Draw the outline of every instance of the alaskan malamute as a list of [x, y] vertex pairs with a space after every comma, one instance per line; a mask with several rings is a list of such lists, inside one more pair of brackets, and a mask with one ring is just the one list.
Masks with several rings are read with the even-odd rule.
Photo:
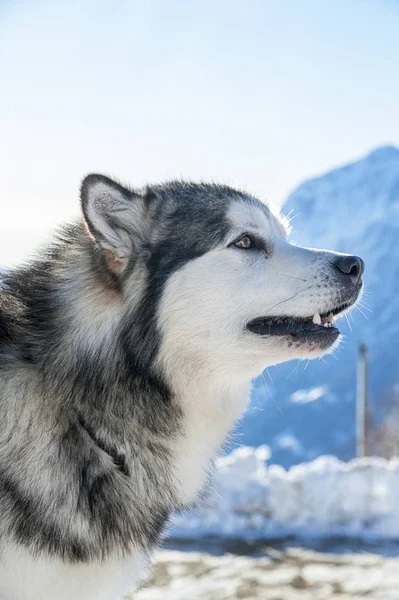
[[88, 175], [81, 186], [82, 218], [64, 227], [40, 256], [25, 266], [5, 273], [0, 288], [0, 599], [5, 600], [117, 600], [132, 588], [156, 547], [171, 512], [190, 505], [205, 486], [218, 450], [248, 401], [252, 381], [266, 366], [297, 358], [317, 358], [333, 348], [340, 336], [333, 319], [355, 303], [362, 289], [363, 261], [358, 257], [302, 248], [288, 242], [286, 222], [253, 196], [225, 186], [176, 182], [137, 190], [125, 187], [102, 175]]

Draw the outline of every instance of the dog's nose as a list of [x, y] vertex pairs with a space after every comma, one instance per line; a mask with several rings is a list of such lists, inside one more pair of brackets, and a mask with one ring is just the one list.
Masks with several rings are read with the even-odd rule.
[[364, 271], [364, 261], [360, 257], [349, 255], [342, 256], [338, 256], [334, 262], [335, 266], [343, 273], [349, 276], [354, 284], [359, 284], [361, 280], [362, 275]]

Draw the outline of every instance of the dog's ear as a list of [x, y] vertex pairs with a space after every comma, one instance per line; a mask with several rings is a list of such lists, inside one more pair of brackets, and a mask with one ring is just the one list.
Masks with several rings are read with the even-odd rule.
[[133, 239], [134, 224], [137, 219], [139, 209], [138, 205], [140, 196], [129, 190], [106, 176], [95, 174], [90, 174], [83, 180], [81, 188], [81, 201], [84, 218], [88, 229], [91, 235], [104, 252], [104, 256], [109, 268], [116, 274], [122, 274], [126, 267], [133, 250]]

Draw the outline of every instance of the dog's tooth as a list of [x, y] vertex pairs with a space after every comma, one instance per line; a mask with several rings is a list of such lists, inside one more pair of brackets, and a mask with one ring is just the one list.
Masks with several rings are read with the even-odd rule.
[[333, 322], [334, 316], [332, 312], [330, 312], [327, 317], [327, 321], [330, 323], [332, 323]]
[[314, 315], [312, 320], [314, 324], [321, 325], [321, 318], [319, 313], [317, 311]]
[[327, 328], [329, 327], [329, 323], [327, 322], [326, 322], [322, 325]]

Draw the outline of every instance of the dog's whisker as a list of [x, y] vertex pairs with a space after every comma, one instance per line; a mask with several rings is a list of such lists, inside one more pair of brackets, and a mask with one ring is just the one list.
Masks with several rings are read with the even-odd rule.
[[366, 309], [369, 313], [373, 313], [372, 309], [369, 308], [366, 303], [364, 303], [361, 299], [358, 303], [358, 306], [361, 306], [365, 311]]
[[267, 374], [272, 384], [274, 384], [273, 380], [270, 373], [268, 369], [265, 369], [265, 371]]
[[346, 312], [345, 316], [348, 326], [351, 332], [352, 332], [352, 327], [348, 317], [348, 315]]
[[281, 273], [279, 274], [289, 278], [297, 280], [304, 282], [308, 282], [308, 280], [306, 279], [301, 278], [297, 277], [284, 273], [279, 272]]
[[368, 314], [367, 316], [363, 311], [360, 306], [356, 305], [357, 310], [367, 319], [365, 320], [369, 320]]
[[301, 290], [299, 291], [288, 298], [285, 299], [277, 303], [270, 308], [265, 314], [268, 314], [274, 309], [278, 306], [295, 298], [305, 290]]
[[300, 215], [300, 212], [296, 213], [291, 216], [291, 214], [294, 210], [293, 208], [287, 216], [288, 219], [290, 223]]
[[269, 386], [266, 381], [266, 380], [264, 376], [264, 372], [262, 372], [262, 378], [265, 385], [275, 405], [278, 409], [282, 416], [284, 416], [284, 413], [280, 406], [277, 402]]
[[286, 378], [287, 379], [288, 379], [297, 371], [299, 366], [299, 362], [297, 362], [297, 363], [290, 373]]

